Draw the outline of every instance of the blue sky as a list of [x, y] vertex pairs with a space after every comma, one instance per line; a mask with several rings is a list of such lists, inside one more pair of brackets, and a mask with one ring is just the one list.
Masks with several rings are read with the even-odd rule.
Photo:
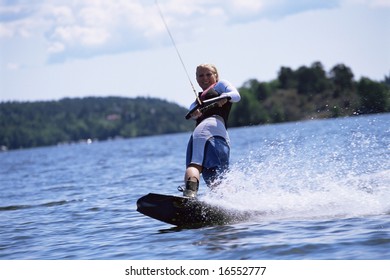
[[[0, 0], [0, 101], [14, 101], [55, 100], [65, 97], [104, 96], [147, 96], [161, 98], [187, 106], [194, 98], [192, 90], [160, 17], [154, 0], [56, 0], [33, 1], [29, 0]], [[208, 62], [216, 64], [222, 77], [239, 87], [246, 81], [253, 78], [263, 81], [275, 79], [281, 66], [287, 66], [295, 69], [303, 65], [309, 66], [313, 61], [321, 61], [327, 71], [336, 64], [343, 63], [351, 67], [356, 79], [365, 76], [378, 81], [390, 74], [390, 0], [214, 0], [158, 0], [160, 5], [193, 82], [198, 89], [195, 78], [195, 69], [198, 64]]]

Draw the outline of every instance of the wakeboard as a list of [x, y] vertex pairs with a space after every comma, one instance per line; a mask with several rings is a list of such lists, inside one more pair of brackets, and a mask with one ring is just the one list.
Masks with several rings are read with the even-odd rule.
[[179, 196], [166, 195], [162, 194], [150, 193], [138, 199], [137, 204], [137, 211], [147, 216], [169, 224], [185, 227], [198, 227], [212, 225], [219, 225], [232, 223], [248, 219], [250, 213], [227, 209], [217, 206], [208, 204], [195, 198], [191, 198]]

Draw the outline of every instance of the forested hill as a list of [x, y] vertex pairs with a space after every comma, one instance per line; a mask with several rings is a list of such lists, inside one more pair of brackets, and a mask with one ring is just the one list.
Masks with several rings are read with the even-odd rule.
[[365, 77], [355, 80], [352, 70], [344, 64], [337, 64], [327, 72], [319, 61], [309, 66], [302, 66], [294, 70], [288, 67], [281, 67], [278, 73], [277, 79], [267, 82], [260, 82], [254, 79], [247, 81], [239, 90], [242, 100], [233, 107], [230, 119], [230, 126], [234, 126], [304, 120], [309, 119], [329, 118], [390, 112], [390, 76], [385, 76], [383, 81], [375, 81]]
[[[132, 98], [108, 97], [102, 98], [91, 97], [79, 99], [63, 99], [58, 101], [38, 102], [12, 102], [0, 103], [0, 150], [13, 149], [50, 145], [78, 141], [85, 139], [102, 140], [118, 137], [134, 137], [188, 131], [193, 129], [194, 123], [183, 118], [188, 111], [176, 104], [153, 98]], [[268, 82], [261, 82], [255, 79], [249, 80], [240, 87], [241, 101], [233, 106], [228, 125], [234, 127], [310, 119], [327, 118], [365, 114], [390, 112], [390, 77], [385, 76], [383, 81], [374, 81], [365, 77], [355, 80], [351, 69], [343, 64], [336, 65], [327, 73], [320, 62], [315, 62], [310, 66], [302, 66], [295, 70], [288, 67], [281, 67], [276, 79]]]
[[26, 147], [33, 147], [78, 141], [85, 139], [98, 140], [104, 140], [117, 137], [132, 137], [188, 131], [193, 127], [193, 123], [184, 119], [187, 110], [176, 104], [154, 98], [88, 97], [89, 98], [64, 99], [57, 101], [35, 102], [12, 102], [0, 103], [0, 145], [4, 149], [14, 149]]

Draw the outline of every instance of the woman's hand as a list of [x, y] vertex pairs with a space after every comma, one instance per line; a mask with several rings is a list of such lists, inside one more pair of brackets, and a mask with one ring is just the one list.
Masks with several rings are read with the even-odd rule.
[[221, 99], [221, 100], [217, 102], [218, 107], [222, 107], [223, 105], [227, 103], [228, 99], [227, 101], [227, 98], [223, 98], [225, 99]]
[[200, 110], [198, 109], [196, 110], [190, 115], [191, 119], [195, 120], [199, 118], [202, 114]]

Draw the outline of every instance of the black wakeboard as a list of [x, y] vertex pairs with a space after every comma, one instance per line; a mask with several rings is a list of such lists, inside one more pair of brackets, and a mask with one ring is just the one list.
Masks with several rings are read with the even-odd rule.
[[195, 198], [150, 193], [138, 199], [137, 204], [137, 211], [145, 215], [163, 222], [178, 226], [185, 226], [194, 227], [212, 225], [226, 224], [244, 220], [249, 217], [249, 213], [226, 209], [221, 207], [208, 204]]

